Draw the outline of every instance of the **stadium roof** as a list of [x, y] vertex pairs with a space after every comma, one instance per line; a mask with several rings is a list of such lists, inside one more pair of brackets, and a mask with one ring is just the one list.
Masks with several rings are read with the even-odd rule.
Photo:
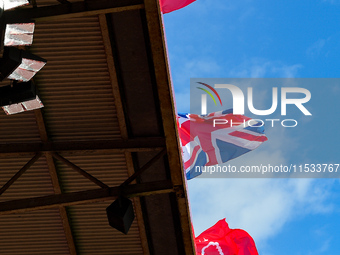
[[[16, 17], [34, 19], [36, 24], [31, 52], [48, 60], [46, 66], [33, 78], [45, 108], [12, 115], [0, 114], [0, 189], [0, 254], [45, 254], [96, 254], [194, 254], [191, 230], [190, 216], [176, 128], [175, 113], [161, 14], [156, 0], [87, 0], [83, 1], [51, 0], [37, 0], [27, 7], [4, 12], [5, 22], [16, 22]], [[105, 210], [120, 194], [130, 197], [133, 201], [136, 217], [129, 232], [125, 235], [109, 226]], [[0, 86], [9, 85], [9, 80], [2, 82]]]

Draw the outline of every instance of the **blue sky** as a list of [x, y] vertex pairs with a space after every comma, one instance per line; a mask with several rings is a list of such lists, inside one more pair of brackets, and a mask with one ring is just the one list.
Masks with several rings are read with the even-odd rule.
[[[249, 78], [262, 77], [285, 78], [289, 77], [306, 78], [339, 78], [340, 40], [340, 0], [290, 1], [259, 1], [243, 0], [236, 1], [216, 0], [198, 0], [186, 8], [164, 15], [164, 20], [173, 84], [175, 89], [177, 108], [179, 112], [190, 112], [190, 78]], [[249, 232], [254, 238], [260, 255], [303, 255], [340, 254], [340, 242], [338, 232], [340, 225], [340, 188], [338, 179], [286, 178], [277, 179], [261, 178], [240, 178], [236, 179], [220, 178], [197, 178], [188, 182], [194, 228], [197, 234], [211, 226], [219, 220], [225, 217], [232, 228], [241, 228]], [[338, 148], [340, 141], [338, 130], [340, 111], [340, 83], [323, 83], [303, 86], [311, 91], [312, 97], [306, 106], [313, 116], [309, 118], [303, 116], [296, 110], [291, 115], [299, 121], [298, 127], [289, 129], [285, 128], [267, 128], [266, 135], [270, 139], [254, 151], [230, 162], [235, 165], [268, 162], [273, 164], [290, 163], [340, 163]], [[270, 106], [270, 89], [258, 87], [257, 104]], [[208, 111], [219, 111], [208, 104]]]

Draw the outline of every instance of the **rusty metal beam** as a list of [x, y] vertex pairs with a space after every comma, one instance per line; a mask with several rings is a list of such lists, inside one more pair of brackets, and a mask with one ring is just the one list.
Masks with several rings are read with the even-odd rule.
[[76, 141], [78, 140], [59, 142], [60, 141], [51, 142], [29, 143], [0, 144], [0, 157], [14, 156], [29, 156], [34, 154], [37, 152], [54, 152], [63, 153], [63, 155], [73, 155], [96, 154], [105, 154], [130, 152], [147, 151], [159, 150], [165, 147], [165, 139], [162, 137], [149, 137], [147, 138], [137, 138], [125, 140], [104, 140], [82, 141]]
[[44, 119], [42, 114], [42, 110], [40, 109], [36, 109], [35, 111], [34, 109], [34, 113], [37, 124], [40, 137], [42, 142], [48, 142], [49, 139], [48, 138], [47, 132]]
[[121, 184], [121, 187], [125, 186], [129, 184], [139, 176], [152, 165], [158, 160], [163, 157], [166, 153], [166, 150], [164, 149], [158, 153], [151, 159], [142, 167], [139, 169], [134, 173], [125, 181]]
[[120, 130], [121, 136], [124, 139], [128, 139], [128, 134], [126, 125], [125, 116], [120, 90], [118, 84], [118, 80], [117, 75], [112, 48], [107, 22], [106, 15], [102, 14], [99, 17], [99, 22], [101, 30], [104, 45], [105, 49], [106, 57], [112, 90], [115, 104], [117, 113], [118, 122]]
[[53, 208], [57, 208], [60, 206], [68, 206], [75, 205], [98, 202], [109, 200], [118, 197], [118, 195], [123, 195], [127, 197], [135, 197], [174, 192], [174, 188], [170, 180], [162, 181], [137, 184], [133, 184], [123, 187], [113, 187], [105, 189], [97, 189], [77, 192], [58, 194], [40, 197], [16, 200], [9, 201], [0, 203], [0, 215], [18, 213], [22, 213], [30, 211]]
[[11, 178], [0, 190], [0, 195], [4, 193], [16, 180], [20, 178], [20, 176], [24, 173], [41, 157], [42, 153], [40, 152], [39, 152], [27, 163]]
[[[59, 212], [63, 227], [69, 250], [70, 255], [77, 255], [76, 247], [75, 244], [70, 224], [66, 209], [64, 206], [59, 206]], [[61, 189], [55, 164], [51, 153], [47, 152], [45, 155], [49, 173], [50, 175], [53, 188], [55, 194], [62, 194]], [[42, 142], [48, 142], [49, 140], [45, 123], [41, 108], [34, 111], [34, 112], [39, 132]]]
[[153, 62], [157, 89], [165, 136], [166, 138], [166, 148], [168, 152], [168, 157], [171, 179], [174, 185], [178, 187], [176, 194], [177, 203], [180, 216], [180, 221], [183, 241], [185, 248], [185, 254], [196, 254], [195, 251], [192, 233], [190, 215], [188, 202], [188, 198], [186, 194], [186, 188], [184, 172], [182, 168], [183, 164], [181, 159], [179, 143], [177, 130], [175, 113], [176, 113], [170, 76], [167, 56], [165, 39], [160, 11], [158, 5], [158, 1], [152, 0], [144, 0], [145, 10], [149, 37], [152, 57]]
[[86, 178], [99, 186], [103, 188], [109, 188], [109, 186], [108, 186], [90, 174], [85, 171], [68, 160], [61, 156], [57, 153], [53, 152], [55, 153], [52, 153], [52, 156], [57, 159], [64, 163], [68, 166], [72, 168], [72, 169], [76, 171], [80, 174], [84, 176]]
[[16, 22], [18, 18], [23, 19], [33, 19], [37, 21], [50, 21], [64, 19], [74, 18], [78, 17], [91, 16], [101, 14], [117, 12], [140, 9], [144, 8], [143, 2], [140, 0], [97, 0], [95, 1], [83, 1], [71, 3], [67, 3], [55, 5], [33, 8], [28, 8], [9, 11], [4, 12], [3, 16], [6, 23]]
[[66, 0], [56, 0], [62, 4], [70, 4], [70, 2]]
[[[60, 205], [59, 207], [59, 211], [60, 217], [62, 221], [63, 226], [65, 235], [68, 245], [70, 253], [70, 255], [77, 255], [77, 253], [73, 236], [69, 220], [66, 209], [65, 207]], [[46, 160], [48, 165], [48, 169], [50, 174], [53, 187], [55, 194], [62, 194], [61, 189], [58, 177], [56, 168], [51, 153], [45, 153]]]
[[[117, 113], [117, 117], [121, 135], [122, 139], [128, 139], [128, 132], [126, 124], [125, 114], [120, 91], [118, 83], [117, 71], [116, 70], [115, 61], [112, 50], [112, 46], [110, 36], [106, 15], [101, 13], [99, 16], [99, 22], [101, 30], [106, 56], [108, 68], [113, 95]], [[139, 196], [132, 199], [135, 207], [135, 212], [138, 224], [140, 237], [144, 255], [150, 254], [142, 211], [141, 205]], [[125, 156], [129, 179], [136, 173], [134, 167], [131, 152], [125, 151]], [[136, 184], [135, 176], [130, 183]]]
[[70, 255], [77, 255], [77, 253], [75, 244], [71, 228], [70, 223], [66, 209], [64, 206], [59, 206], [59, 211], [60, 217], [62, 221], [63, 226], [65, 235], [69, 249], [70, 253]]

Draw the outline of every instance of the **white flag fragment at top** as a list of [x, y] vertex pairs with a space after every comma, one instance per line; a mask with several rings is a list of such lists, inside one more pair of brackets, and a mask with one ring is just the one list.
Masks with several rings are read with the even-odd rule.
[[4, 11], [11, 9], [25, 5], [29, 4], [30, 2], [27, 0], [0, 0], [0, 3], [2, 7], [3, 5], [3, 10], [6, 10]]
[[32, 44], [33, 40], [33, 36], [35, 25], [32, 21], [31, 23], [26, 23], [8, 24], [7, 23], [5, 32], [4, 45], [6, 46], [28, 46]]

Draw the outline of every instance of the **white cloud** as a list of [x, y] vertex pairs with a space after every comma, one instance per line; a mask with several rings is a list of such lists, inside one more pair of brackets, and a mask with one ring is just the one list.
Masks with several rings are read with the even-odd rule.
[[313, 192], [317, 189], [315, 180], [311, 179], [221, 179], [197, 179], [189, 182], [189, 188], [191, 203], [191, 207], [193, 210], [193, 219], [196, 235], [197, 235], [214, 224], [221, 219], [225, 217], [231, 228], [240, 228], [246, 230], [254, 239], [259, 246], [264, 245], [269, 238], [274, 236], [280, 232], [284, 225], [295, 216], [300, 214], [325, 212], [326, 208], [331, 211], [330, 207], [324, 205], [325, 196], [320, 192]]
[[[222, 218], [226, 218], [231, 228], [242, 228], [249, 232], [254, 238], [257, 244], [263, 246], [269, 239], [281, 232], [286, 223], [290, 221], [295, 217], [302, 217], [307, 214], [314, 213], [327, 213], [333, 209], [327, 202], [329, 187], [313, 179], [257, 179], [197, 178], [188, 182], [191, 207], [196, 235], [210, 227]], [[177, 33], [175, 38], [189, 38], [184, 46], [174, 44], [172, 52], [177, 54], [171, 55], [171, 66], [175, 71], [173, 75], [173, 80], [176, 87], [176, 99], [178, 111], [189, 111], [189, 79], [195, 77], [238, 77], [242, 78], [269, 77], [296, 77], [303, 66], [298, 63], [285, 63], [281, 61], [258, 58], [250, 58], [242, 63], [236, 62], [231, 68], [229, 60], [223, 63], [207, 54], [206, 48], [193, 47], [190, 40], [198, 40], [183, 29], [182, 33]], [[266, 144], [254, 151], [232, 161], [233, 165], [249, 165], [267, 162], [273, 165], [289, 162], [288, 151], [295, 151], [299, 144], [298, 138], [289, 137], [283, 129], [268, 129], [267, 135], [270, 139]], [[245, 6], [237, 22], [247, 21], [255, 12], [253, 7], [243, 3], [228, 1], [218, 1], [214, 5], [219, 4], [228, 11], [238, 9], [235, 5]], [[188, 7], [204, 21], [207, 14], [211, 15], [209, 0], [200, 0]], [[327, 41], [320, 39], [307, 50], [307, 54], [320, 54]], [[263, 102], [259, 98], [270, 98], [271, 90], [261, 90], [257, 96], [259, 102]], [[326, 240], [320, 251], [326, 250], [328, 244]], [[174, 26], [178, 26], [182, 20], [178, 19]], [[183, 55], [194, 56], [193, 58], [184, 58]], [[202, 26], [193, 28], [202, 31]], [[333, 3], [338, 0], [324, 0]], [[212, 25], [208, 24], [211, 30]], [[169, 15], [178, 15], [174, 13]]]
[[273, 77], [279, 77], [288, 78], [295, 77], [299, 69], [303, 67], [301, 64], [288, 65], [283, 63], [280, 61], [273, 61], [262, 59], [257, 58], [253, 58], [248, 60], [233, 68], [229, 73], [229, 77], [236, 77], [245, 78], [250, 77], [250, 78]]
[[329, 254], [333, 252], [328, 251], [331, 247], [333, 239], [333, 237], [328, 233], [327, 228], [323, 227], [322, 227], [319, 229], [313, 230], [311, 234], [315, 240], [318, 240], [318, 242], [314, 249], [313, 250], [308, 252], [308, 253], [306, 254], [311, 255]]
[[[246, 230], [254, 239], [259, 249], [265, 247], [269, 239], [280, 233], [286, 223], [297, 217], [302, 217], [307, 214], [322, 214], [331, 212], [333, 209], [331, 205], [327, 204], [327, 200], [329, 196], [328, 191], [332, 185], [329, 185], [330, 181], [321, 182], [314, 179], [306, 179], [298, 178], [294, 179], [264, 178], [196, 178], [188, 182], [191, 209], [193, 216], [193, 220], [196, 236], [206, 229], [210, 227], [221, 219], [225, 217], [231, 228], [240, 228]], [[289, 150], [298, 146], [298, 141], [289, 137], [286, 133], [285, 129], [272, 128], [268, 130], [267, 135], [270, 139], [255, 150], [227, 163], [237, 166], [246, 165], [270, 164], [275, 165], [286, 164], [289, 160], [287, 154]]]
[[328, 239], [324, 241], [322, 246], [320, 247], [319, 252], [320, 253], [322, 253], [327, 252], [330, 247], [331, 238]]
[[306, 51], [307, 56], [311, 57], [309, 58], [314, 58], [320, 55], [326, 44], [330, 41], [331, 37], [330, 37], [326, 39], [320, 39], [313, 43]]

